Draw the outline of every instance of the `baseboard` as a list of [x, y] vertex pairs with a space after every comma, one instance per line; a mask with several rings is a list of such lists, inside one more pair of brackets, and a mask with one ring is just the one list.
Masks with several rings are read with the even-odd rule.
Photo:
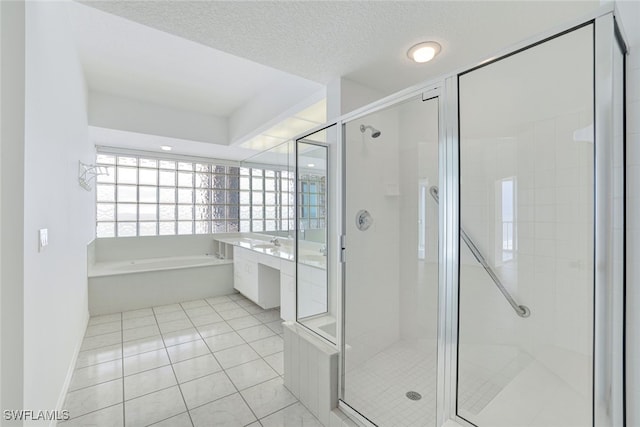
[[[86, 330], [90, 316], [88, 310], [82, 323], [82, 328], [79, 339], [75, 346], [72, 358], [68, 367], [67, 373], [56, 405], [56, 409], [57, 413], [65, 409], [64, 405], [66, 397], [74, 372], [82, 343], [84, 338], [84, 334]], [[57, 427], [57, 420], [52, 420], [49, 425], [49, 427]]]

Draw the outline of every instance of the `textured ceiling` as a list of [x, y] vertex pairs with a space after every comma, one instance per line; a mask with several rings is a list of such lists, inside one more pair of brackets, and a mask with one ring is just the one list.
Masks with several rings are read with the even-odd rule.
[[[477, 61], [516, 42], [585, 14], [599, 6], [599, 1], [406, 1], [341, 1], [337, 2], [295, 1], [174, 1], [89, 1], [88, 5], [240, 57], [323, 84], [334, 78], [343, 76], [386, 93], [393, 92]], [[407, 60], [405, 53], [410, 46], [424, 40], [437, 40], [443, 45], [443, 52], [432, 63], [417, 65]]]

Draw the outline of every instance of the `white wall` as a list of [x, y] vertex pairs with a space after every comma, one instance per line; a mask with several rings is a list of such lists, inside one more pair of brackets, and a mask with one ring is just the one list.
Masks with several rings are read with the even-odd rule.
[[[26, 2], [26, 54], [24, 240], [24, 407], [32, 409], [53, 409], [60, 404], [68, 372], [84, 332], [88, 316], [86, 266], [86, 245], [94, 237], [94, 193], [83, 190], [77, 183], [78, 161], [92, 163], [95, 157], [88, 140], [88, 127], [86, 109], [86, 89], [82, 71], [71, 36], [66, 2]], [[37, 235], [39, 228], [49, 228], [49, 245], [42, 252], [38, 252]]]
[[0, 243], [0, 391], [0, 409], [22, 409], [23, 365], [23, 231], [24, 123], [24, 35], [25, 23], [23, 2], [0, 2], [0, 97]]
[[626, 83], [627, 105], [627, 212], [626, 218], [627, 236], [627, 280], [626, 285], [627, 311], [627, 329], [626, 364], [627, 376], [626, 380], [627, 404], [627, 425], [632, 426], [640, 425], [640, 357], [640, 314], [637, 309], [640, 305], [640, 246], [640, 2], [621, 1], [616, 3], [630, 50], [626, 65], [627, 79]]
[[196, 112], [176, 109], [141, 101], [95, 91], [89, 91], [89, 125], [132, 132], [226, 145], [228, 144], [228, 136], [227, 119]]
[[247, 101], [244, 105], [233, 112], [228, 121], [229, 131], [229, 144], [233, 145], [257, 135], [275, 125], [281, 121], [297, 113], [321, 100], [325, 95], [324, 88], [319, 84], [300, 79], [290, 80], [285, 79], [274, 82], [263, 91], [257, 94]]
[[[399, 339], [399, 261], [400, 239], [399, 230], [400, 220], [399, 197], [386, 194], [387, 185], [399, 185], [398, 112], [396, 108], [371, 114], [346, 124], [346, 192], [348, 196], [346, 202], [346, 283], [345, 287], [346, 309], [346, 343], [349, 347], [346, 357], [347, 371]], [[356, 213], [362, 209], [368, 210], [374, 221], [368, 230], [362, 232], [356, 228]], [[369, 132], [362, 134], [359, 129], [361, 122], [372, 125], [383, 133], [373, 141]]]
[[402, 339], [421, 340], [428, 339], [428, 351], [435, 351], [435, 341], [437, 337], [438, 303], [438, 226], [439, 206], [427, 191], [425, 203], [425, 252], [424, 259], [420, 259], [418, 254], [419, 230], [419, 189], [421, 183], [438, 186], [438, 156], [438, 99], [428, 101], [414, 100], [399, 106], [399, 135], [398, 139], [399, 153], [399, 194], [398, 198], [400, 211], [399, 221], [400, 245], [397, 261], [399, 265], [398, 291], [400, 295], [400, 333]]

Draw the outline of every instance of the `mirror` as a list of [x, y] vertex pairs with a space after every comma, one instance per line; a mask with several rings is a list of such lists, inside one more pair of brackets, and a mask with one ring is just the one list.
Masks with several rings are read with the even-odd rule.
[[330, 341], [335, 341], [336, 329], [333, 300], [335, 296], [328, 286], [328, 212], [328, 161], [329, 155], [328, 144], [336, 140], [337, 126], [333, 125], [296, 141], [297, 182], [296, 187], [298, 204], [297, 209], [297, 317], [299, 322]]
[[261, 152], [241, 162], [240, 193], [240, 231], [266, 234], [293, 239], [295, 227], [295, 153], [293, 141], [287, 141], [272, 148]]

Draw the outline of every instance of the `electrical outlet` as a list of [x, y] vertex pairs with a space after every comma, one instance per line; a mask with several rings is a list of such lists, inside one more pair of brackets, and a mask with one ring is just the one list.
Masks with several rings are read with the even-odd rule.
[[39, 252], [43, 250], [44, 247], [48, 245], [48, 229], [44, 228], [46, 229], [40, 229], [39, 232]]

